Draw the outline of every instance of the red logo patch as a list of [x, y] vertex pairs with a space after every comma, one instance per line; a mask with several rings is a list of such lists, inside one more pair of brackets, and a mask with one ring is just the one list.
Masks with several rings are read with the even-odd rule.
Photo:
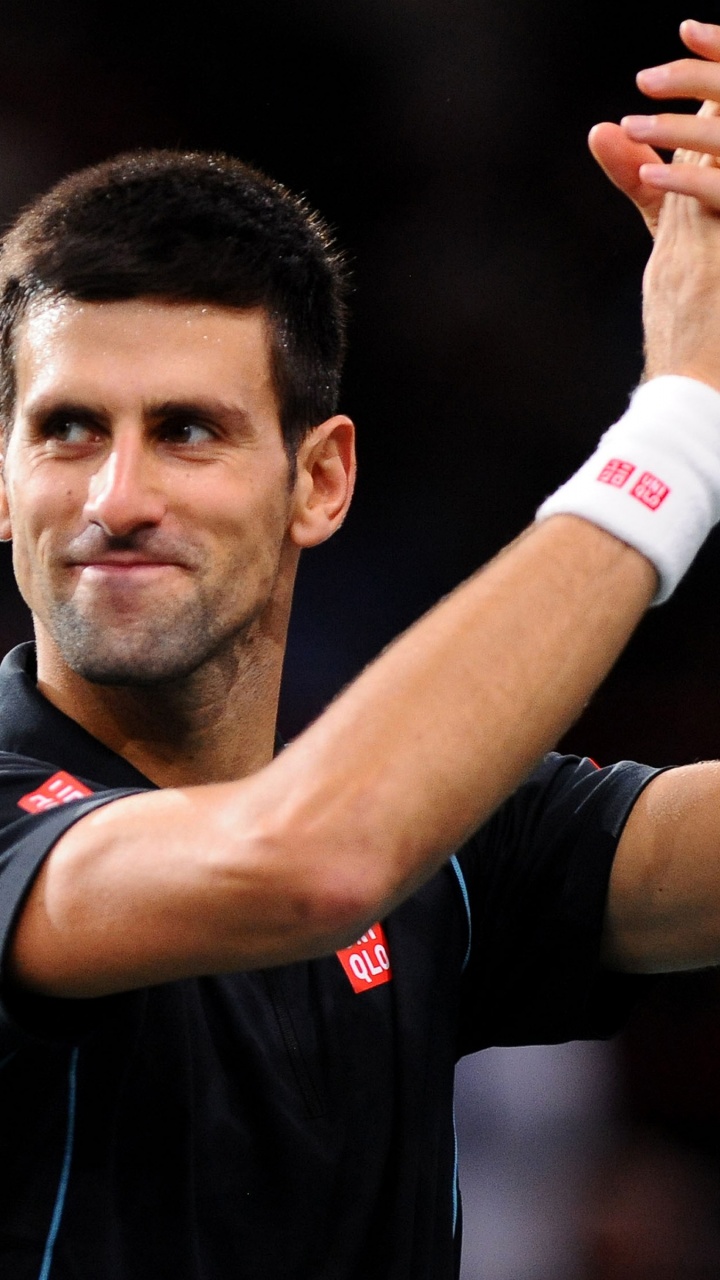
[[84, 797], [93, 794], [91, 790], [86, 787], [71, 775], [64, 771], [60, 771], [52, 776], [35, 791], [24, 796], [18, 801], [18, 806], [32, 814], [38, 814], [55, 807]]
[[635, 465], [629, 462], [618, 459], [610, 459], [605, 465], [597, 478], [598, 481], [617, 488], [622, 488], [635, 470]]
[[360, 993], [390, 981], [392, 976], [387, 941], [382, 925], [378, 923], [371, 928], [353, 945], [337, 952], [338, 957], [355, 993]]
[[650, 473], [644, 472], [631, 490], [632, 496], [652, 510], [657, 510], [670, 492], [670, 488], [658, 478]]

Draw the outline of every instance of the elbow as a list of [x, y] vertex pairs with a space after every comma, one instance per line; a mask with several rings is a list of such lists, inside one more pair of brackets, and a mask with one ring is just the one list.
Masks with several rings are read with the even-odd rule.
[[394, 903], [393, 887], [388, 872], [387, 850], [379, 850], [370, 838], [354, 832], [352, 837], [327, 839], [320, 834], [315, 821], [306, 828], [303, 823], [294, 822], [285, 828], [275, 828], [270, 839], [272, 851], [267, 861], [274, 869], [271, 878], [274, 883], [272, 893], [291, 941], [298, 955], [319, 955], [352, 943], [369, 926], [381, 918]]
[[302, 903], [313, 932], [317, 931], [318, 937], [326, 939], [333, 948], [351, 944], [371, 925], [380, 919], [388, 909], [388, 897], [373, 883], [371, 875], [326, 868], [313, 887], [311, 896]]
[[295, 921], [307, 930], [308, 939], [315, 948], [335, 949], [352, 943], [371, 925], [380, 919], [388, 910], [391, 902], [385, 877], [377, 872], [370, 859], [344, 858], [342, 851], [338, 851], [338, 857], [318, 860], [313, 867], [311, 875], [300, 884], [296, 884], [293, 899], [293, 912]]

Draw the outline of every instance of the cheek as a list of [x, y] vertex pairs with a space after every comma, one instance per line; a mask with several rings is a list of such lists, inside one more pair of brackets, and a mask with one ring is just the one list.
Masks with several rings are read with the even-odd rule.
[[33, 584], [38, 575], [34, 572], [34, 563], [33, 544], [24, 525], [15, 521], [13, 525], [12, 555], [13, 565], [13, 570], [19, 591], [29, 608], [34, 609]]
[[291, 498], [286, 472], [275, 466], [268, 474], [269, 469], [258, 468], [260, 474], [243, 476], [239, 482], [225, 488], [218, 485], [205, 495], [204, 507], [209, 523], [213, 523], [217, 535], [228, 542], [247, 546], [253, 543], [260, 548], [267, 544], [275, 544], [284, 537], [289, 521]]
[[247, 492], [235, 502], [223, 502], [222, 507], [216, 507], [214, 523], [218, 565], [223, 565], [225, 573], [236, 574], [236, 586], [242, 589], [242, 582], [248, 587], [252, 581], [258, 589], [276, 577], [287, 540], [290, 503], [287, 489], [274, 486], [271, 490], [263, 489]]
[[63, 484], [43, 482], [39, 484], [31, 477], [22, 479], [12, 486], [8, 495], [12, 529], [14, 570], [21, 590], [27, 601], [33, 585], [31, 579], [37, 575], [45, 577], [52, 573], [53, 550], [65, 543], [73, 522], [73, 512], [77, 509], [75, 495]]

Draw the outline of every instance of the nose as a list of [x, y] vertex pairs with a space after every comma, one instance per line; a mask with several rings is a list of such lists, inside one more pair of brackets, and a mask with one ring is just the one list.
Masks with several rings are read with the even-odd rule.
[[166, 499], [160, 486], [155, 461], [146, 447], [139, 432], [128, 431], [117, 434], [108, 453], [90, 479], [84, 513], [89, 522], [99, 525], [109, 537], [126, 537], [140, 528], [159, 525], [166, 511]]

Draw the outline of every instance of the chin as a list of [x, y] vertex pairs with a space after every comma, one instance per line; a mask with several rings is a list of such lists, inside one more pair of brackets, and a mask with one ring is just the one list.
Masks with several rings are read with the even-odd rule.
[[152, 686], [185, 679], [192, 675], [207, 660], [207, 655], [191, 656], [187, 654], [163, 658], [153, 655], [146, 658], [110, 655], [103, 659], [95, 655], [87, 659], [73, 655], [63, 655], [68, 665], [77, 675], [93, 684], [112, 686]]
[[76, 610], [58, 609], [45, 627], [64, 663], [78, 676], [92, 684], [111, 686], [155, 686], [184, 680], [225, 653], [231, 653], [250, 638], [253, 619], [234, 620], [232, 625], [220, 626], [207, 610], [187, 608], [182, 615], [166, 613], [140, 625], [120, 626], [102, 625], [98, 620], [84, 618]]

